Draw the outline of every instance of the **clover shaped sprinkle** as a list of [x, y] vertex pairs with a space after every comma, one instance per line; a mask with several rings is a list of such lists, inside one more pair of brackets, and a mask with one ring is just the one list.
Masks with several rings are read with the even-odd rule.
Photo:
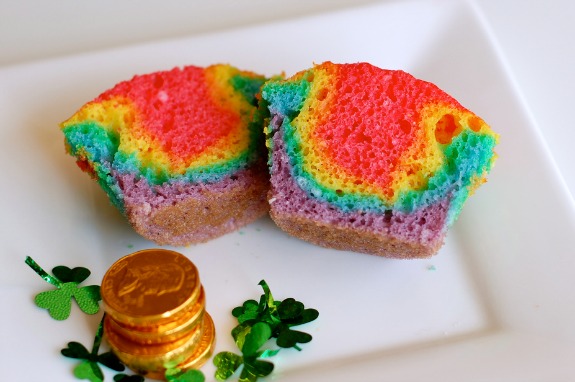
[[116, 382], [144, 382], [145, 380], [144, 376], [138, 375], [128, 375], [121, 373], [114, 375], [113, 380]]
[[168, 382], [205, 382], [205, 377], [203, 373], [199, 370], [193, 369], [186, 370], [182, 370], [176, 367], [167, 367], [165, 374], [165, 380]]
[[303, 332], [292, 330], [291, 327], [313, 321], [320, 315], [316, 309], [305, 309], [304, 304], [291, 298], [280, 301], [275, 301], [267, 283], [263, 279], [259, 284], [264, 292], [260, 297], [259, 302], [255, 300], [246, 300], [242, 305], [232, 309], [232, 315], [238, 319], [238, 325], [232, 329], [232, 336], [237, 346], [242, 351], [241, 355], [225, 351], [215, 355], [213, 362], [216, 367], [215, 378], [220, 381], [228, 379], [243, 365], [239, 378], [239, 382], [255, 382], [258, 378], [267, 376], [274, 370], [274, 364], [263, 359], [275, 356], [281, 349], [259, 350], [271, 338], [276, 338], [276, 344], [281, 348], [294, 348], [301, 351], [297, 344], [311, 342], [312, 336]]
[[257, 322], [264, 322], [268, 324], [272, 331], [271, 336], [277, 339], [276, 344], [282, 348], [293, 348], [301, 350], [298, 344], [311, 342], [312, 336], [307, 333], [291, 329], [292, 327], [304, 324], [313, 321], [319, 316], [319, 312], [314, 309], [305, 309], [304, 304], [292, 298], [288, 298], [282, 301], [275, 301], [267, 283], [263, 279], [259, 284], [265, 293], [260, 297], [259, 303], [254, 300], [248, 300], [244, 302], [242, 306], [237, 307], [232, 310], [232, 315], [237, 318], [240, 325], [245, 324], [249, 326]]
[[231, 352], [220, 352], [214, 358], [213, 362], [216, 368], [215, 378], [220, 381], [225, 380], [230, 377], [243, 365], [239, 378], [239, 382], [255, 382], [258, 378], [267, 376], [273, 371], [274, 367], [273, 363], [261, 359], [273, 356], [279, 352], [279, 349], [275, 350], [259, 350], [271, 336], [271, 329], [267, 323], [259, 322], [251, 326], [239, 326], [234, 330], [232, 334], [238, 347], [242, 352], [241, 356]]
[[89, 277], [90, 273], [88, 269], [82, 267], [78, 267], [71, 269], [65, 266], [58, 266], [52, 269], [53, 276], [44, 271], [31, 257], [27, 256], [25, 262], [41, 277], [47, 282], [56, 287], [57, 289], [39, 293], [35, 297], [35, 303], [39, 308], [47, 309], [51, 317], [57, 320], [64, 320], [69, 317], [71, 310], [71, 299], [74, 298], [82, 311], [87, 314], [95, 314], [99, 312], [100, 290], [100, 286], [94, 285], [79, 287], [77, 286]]
[[[99, 363], [115, 371], [122, 371], [126, 368], [115, 355], [115, 354], [109, 351], [98, 355], [103, 336], [103, 322], [104, 318], [102, 318], [95, 337], [91, 353], [81, 344], [77, 342], [69, 342], [66, 348], [61, 350], [61, 354], [67, 357], [82, 360], [73, 370], [74, 375], [79, 379], [86, 379], [92, 382], [101, 382], [105, 379]], [[134, 382], [138, 381], [131, 378], [127, 381]], [[124, 381], [125, 377], [120, 377], [119, 381]]]

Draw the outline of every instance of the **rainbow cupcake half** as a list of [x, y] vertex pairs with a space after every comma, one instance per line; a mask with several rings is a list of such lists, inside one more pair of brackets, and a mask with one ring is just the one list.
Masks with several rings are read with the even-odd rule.
[[269, 197], [272, 218], [278, 226], [290, 234], [321, 246], [367, 253], [396, 258], [419, 258], [432, 256], [441, 247], [448, 228], [456, 220], [466, 199], [483, 183], [494, 162], [494, 148], [499, 138], [484, 121], [433, 84], [417, 79], [403, 71], [383, 70], [367, 63], [337, 64], [327, 62], [301, 72], [286, 80], [269, 81], [262, 87], [262, 97], [271, 112], [271, 120], [266, 130], [271, 182]]
[[220, 64], [204, 68], [192, 66], [137, 76], [128, 81], [120, 83], [85, 105], [61, 125], [68, 153], [75, 157], [80, 168], [95, 178], [114, 204], [128, 219], [138, 233], [159, 244], [184, 245], [206, 241], [236, 229], [265, 214], [268, 208], [265, 196], [269, 186], [265, 164], [265, 149], [261, 132], [265, 109], [258, 109], [257, 95], [266, 78], [251, 72], [241, 71], [231, 66]]

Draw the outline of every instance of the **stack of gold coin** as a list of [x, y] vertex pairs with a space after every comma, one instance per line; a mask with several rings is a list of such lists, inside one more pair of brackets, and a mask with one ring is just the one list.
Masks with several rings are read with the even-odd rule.
[[104, 330], [105, 336], [112, 350], [125, 365], [139, 374], [155, 379], [164, 379], [166, 369], [176, 367], [183, 370], [201, 367], [211, 356], [215, 341], [215, 331], [213, 321], [205, 309], [205, 295], [196, 266], [185, 256], [177, 252], [160, 249], [150, 249], [133, 253], [120, 259], [106, 272], [101, 285], [101, 293], [105, 311]]

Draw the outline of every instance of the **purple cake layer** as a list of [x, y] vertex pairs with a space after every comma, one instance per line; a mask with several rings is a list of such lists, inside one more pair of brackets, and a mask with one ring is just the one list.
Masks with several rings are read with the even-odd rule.
[[[399, 241], [432, 248], [436, 247], [442, 244], [445, 234], [445, 224], [449, 203], [447, 198], [442, 199], [440, 203], [435, 204], [407, 213], [399, 211], [389, 210], [379, 213], [359, 211], [344, 212], [327, 202], [316, 199], [310, 196], [298, 186], [292, 175], [292, 170], [285, 147], [280, 118], [274, 117], [271, 123], [273, 127], [273, 153], [271, 165], [271, 197], [269, 201], [273, 215], [293, 216], [328, 225], [364, 232], [368, 231], [374, 234], [385, 236]], [[315, 244], [330, 246], [326, 243], [316, 242]]]
[[[132, 174], [115, 174], [124, 193], [124, 198], [130, 220], [138, 232], [160, 244], [168, 242], [173, 245], [185, 245], [191, 242], [203, 242], [226, 233], [234, 231], [262, 216], [268, 208], [266, 197], [267, 185], [266, 170], [262, 165], [229, 175], [217, 183], [187, 183], [183, 181], [176, 181], [159, 185], [150, 185], [145, 178], [137, 178]], [[237, 210], [236, 217], [229, 218], [230, 210]], [[226, 195], [229, 199], [221, 199]], [[262, 177], [262, 167], [264, 172]]]

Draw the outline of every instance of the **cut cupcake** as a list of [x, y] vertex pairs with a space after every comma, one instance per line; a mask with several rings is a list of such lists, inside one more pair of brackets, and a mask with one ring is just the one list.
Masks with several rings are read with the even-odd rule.
[[272, 188], [269, 193], [270, 213], [277, 225], [291, 235], [321, 246], [397, 258], [424, 258], [435, 254], [442, 245], [448, 229], [458, 217], [465, 201], [486, 179], [495, 159], [494, 148], [499, 138], [483, 120], [433, 84], [417, 79], [405, 72], [381, 69], [367, 63], [341, 64], [326, 62], [287, 79], [267, 82], [262, 89], [262, 98], [270, 110], [271, 118], [266, 130]]
[[187, 245], [206, 241], [232, 231], [266, 214], [268, 207], [266, 196], [269, 186], [265, 160], [265, 147], [261, 133], [265, 109], [258, 107], [257, 95], [266, 78], [254, 73], [240, 70], [228, 65], [219, 64], [204, 68], [192, 66], [137, 76], [128, 81], [120, 83], [83, 106], [76, 114], [61, 124], [68, 152], [75, 157], [80, 168], [96, 179], [111, 201], [127, 218], [137, 232], [146, 238], [160, 244]]

